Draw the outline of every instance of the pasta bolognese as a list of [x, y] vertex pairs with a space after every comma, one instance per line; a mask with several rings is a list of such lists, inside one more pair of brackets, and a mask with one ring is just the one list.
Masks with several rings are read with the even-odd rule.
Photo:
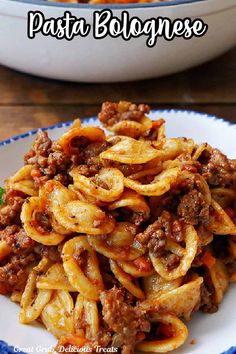
[[196, 311], [212, 313], [217, 310], [230, 283], [236, 281], [236, 185], [236, 160], [230, 160], [220, 151], [206, 143], [196, 144], [191, 138], [167, 138], [165, 134], [165, 122], [163, 118], [152, 122], [149, 116], [150, 109], [148, 105], [122, 101], [118, 103], [105, 102], [98, 117], [105, 130], [100, 127], [82, 126], [80, 120], [75, 120], [70, 129], [56, 141], [51, 140], [46, 131], [39, 131], [29, 151], [25, 154], [23, 167], [5, 181], [2, 205], [0, 209], [0, 291], [2, 295], [10, 294], [12, 300], [20, 303], [20, 322], [26, 324], [38, 319], [59, 341], [54, 351], [60, 351], [61, 346], [71, 352], [86, 349], [94, 353], [98, 347], [115, 348], [123, 354], [130, 354], [137, 350], [144, 352], [164, 353], [176, 349], [186, 341], [188, 334], [186, 323]]

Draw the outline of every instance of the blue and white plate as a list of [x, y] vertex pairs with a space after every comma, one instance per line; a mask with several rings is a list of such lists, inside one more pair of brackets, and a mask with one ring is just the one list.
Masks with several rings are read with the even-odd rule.
[[[210, 315], [199, 313], [195, 314], [192, 319], [187, 325], [189, 329], [189, 337], [185, 344], [172, 354], [219, 354], [236, 345], [236, 286], [232, 284], [224, 298], [218, 312]], [[213, 146], [219, 148], [231, 158], [236, 158], [236, 125], [230, 124], [222, 119], [195, 112], [170, 110], [172, 111], [152, 111], [151, 115], [152, 119], [164, 118], [166, 122], [167, 137], [191, 137], [197, 142], [207, 142]], [[14, 346], [17, 346], [27, 353], [46, 353], [46, 348], [50, 349], [56, 342], [55, 338], [37, 323], [32, 325], [22, 325], [18, 323], [19, 306], [12, 302], [6, 297], [0, 295], [0, 339]], [[18, 136], [0, 143], [0, 183], [3, 184], [3, 181], [23, 164], [23, 156], [28, 150], [35, 137], [36, 130], [22, 136]], [[67, 130], [70, 123], [66, 123], [48, 128], [50, 137], [56, 139]], [[98, 121], [94, 118], [83, 120], [85, 125], [99, 125]], [[196, 344], [189, 344], [194, 339]]]

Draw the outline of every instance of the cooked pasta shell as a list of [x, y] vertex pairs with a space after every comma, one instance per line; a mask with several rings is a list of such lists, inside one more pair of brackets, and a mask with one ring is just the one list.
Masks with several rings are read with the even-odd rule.
[[[146, 176], [150, 176], [159, 174], [162, 171], [163, 167], [162, 163], [158, 162], [155, 158], [154, 160], [150, 161], [150, 163], [147, 163], [141, 171], [134, 173], [130, 175], [128, 175], [129, 178], [133, 180], [138, 180]], [[154, 167], [150, 166], [153, 161], [153, 166]]]
[[170, 325], [173, 336], [167, 339], [159, 340], [145, 340], [140, 343], [136, 346], [136, 349], [142, 352], [167, 353], [166, 352], [172, 351], [176, 349], [182, 345], [186, 340], [188, 336], [188, 332], [187, 328], [182, 321], [175, 316], [171, 314], [156, 314], [151, 317], [151, 322], [156, 323], [156, 322], [161, 323], [169, 327]]
[[31, 197], [23, 203], [21, 214], [21, 220], [24, 228], [28, 237], [32, 238], [36, 242], [49, 246], [50, 245], [56, 245], [62, 242], [65, 236], [56, 232], [52, 228], [52, 231], [41, 231], [41, 228], [38, 227], [38, 222], [36, 218], [37, 213], [45, 213], [45, 201], [38, 197]]
[[151, 262], [150, 261], [146, 256], [140, 256], [142, 257], [138, 257], [136, 260], [132, 261], [123, 261], [121, 260], [117, 261], [118, 266], [126, 273], [130, 274], [131, 276], [139, 278], [140, 277], [146, 277], [154, 273], [155, 272]]
[[32, 170], [33, 166], [31, 165], [25, 165], [19, 169], [13, 176], [11, 176], [9, 180], [6, 181], [11, 181], [13, 183], [18, 182], [23, 180], [27, 180], [32, 178], [31, 175]]
[[141, 184], [140, 182], [133, 180], [129, 178], [124, 178], [124, 186], [134, 190], [138, 193], [142, 195], [149, 196], [160, 196], [167, 192], [170, 188], [172, 183], [176, 180], [180, 172], [179, 168], [175, 167], [177, 168], [173, 168], [166, 170], [165, 170], [155, 177], [152, 183], [148, 184]]
[[83, 336], [88, 339], [95, 340], [93, 339], [98, 338], [99, 330], [99, 316], [98, 309], [96, 301], [89, 300], [84, 297], [80, 294], [78, 294], [76, 302], [74, 312], [74, 328], [76, 335]]
[[50, 331], [58, 340], [62, 336], [67, 335], [73, 332], [73, 313], [74, 305], [73, 300], [68, 291], [62, 290], [57, 290], [48, 304], [44, 308], [41, 314], [41, 318], [43, 323], [49, 332]]
[[118, 279], [121, 285], [125, 288], [133, 295], [137, 298], [141, 300], [143, 300], [145, 299], [145, 295], [144, 293], [139, 286], [134, 283], [132, 278], [130, 274], [126, 273], [122, 268], [118, 266], [116, 262], [110, 259], [109, 261], [111, 269], [114, 274], [116, 279]]
[[23, 292], [18, 290], [13, 290], [13, 291], [10, 298], [11, 300], [12, 301], [18, 303], [22, 302], [21, 301]]
[[134, 236], [136, 233], [136, 226], [128, 222], [117, 222], [115, 227], [113, 231], [107, 235], [109, 245], [112, 247], [124, 247], [132, 245], [132, 244], [134, 240]]
[[163, 313], [170, 313], [174, 314], [179, 317], [184, 317], [185, 320], [189, 320], [192, 313], [196, 307], [199, 303], [200, 299], [200, 288], [203, 281], [203, 277], [196, 277], [189, 282], [174, 289], [166, 290], [158, 293], [154, 293], [148, 297], [146, 301], [141, 304], [141, 307], [148, 311], [157, 311]]
[[151, 129], [152, 125], [152, 121], [148, 118], [149, 117], [143, 116], [139, 122], [136, 121], [126, 120], [121, 121], [115, 124], [110, 127], [107, 127], [107, 130], [111, 131], [117, 134], [117, 135], [121, 135], [128, 136], [132, 138], [137, 138], [139, 137], [146, 132]]
[[99, 293], [103, 288], [103, 281], [101, 275], [97, 258], [96, 253], [90, 246], [85, 236], [78, 236], [66, 242], [63, 248], [62, 252], [63, 266], [69, 280], [72, 286], [85, 297], [90, 300], [95, 300], [95, 301], [99, 299]]
[[200, 156], [201, 156], [204, 151], [206, 151], [210, 154], [211, 153], [213, 149], [212, 148], [209, 144], [205, 143], [203, 143], [198, 146], [197, 146], [195, 151], [192, 157], [193, 160], [198, 160]]
[[26, 165], [21, 168], [12, 176], [7, 180], [5, 182], [5, 187], [6, 189], [10, 189], [20, 191], [29, 196], [37, 196], [38, 194], [38, 189], [35, 187], [31, 174], [33, 166], [31, 165]]
[[74, 185], [78, 190], [87, 195], [90, 195], [99, 200], [105, 202], [112, 202], [118, 198], [123, 193], [124, 187], [123, 175], [118, 169], [114, 168], [104, 168], [92, 179], [84, 176], [80, 174], [76, 173], [76, 169], [71, 172], [74, 181]]
[[200, 247], [204, 247], [210, 244], [213, 240], [213, 233], [208, 230], [207, 229], [207, 228], [202, 225], [199, 225], [196, 230], [199, 236], [200, 243]]
[[72, 128], [61, 136], [58, 140], [57, 142], [61, 147], [65, 153], [69, 155], [73, 153], [75, 149], [73, 145], [73, 140], [77, 138], [83, 137], [88, 139], [91, 143], [94, 142], [101, 142], [105, 140], [105, 136], [104, 132], [101, 128], [89, 126], [87, 126], [82, 127], [78, 127]]
[[59, 223], [64, 227], [73, 232], [82, 233], [88, 233], [96, 235], [103, 233], [109, 233], [114, 229], [115, 223], [113, 218], [106, 215], [106, 213], [96, 206], [86, 202], [78, 201], [72, 201], [68, 203], [64, 206], [57, 204], [53, 201], [52, 208], [54, 215]]
[[153, 159], [158, 156], [158, 151], [150, 146], [151, 145], [144, 141], [138, 141], [134, 139], [130, 138], [126, 138], [117, 143], [107, 150], [103, 152], [99, 155], [101, 160], [109, 160], [116, 161], [121, 163], [130, 164], [142, 164], [147, 162]]
[[61, 225], [59, 224], [57, 220], [53, 214], [51, 214], [50, 217], [50, 221], [53, 229], [56, 233], [66, 236], [66, 235], [70, 235], [71, 233], [72, 232]]
[[43, 258], [39, 265], [34, 268], [29, 275], [24, 291], [21, 298], [20, 307], [21, 305], [20, 315], [19, 319], [21, 323], [29, 323], [37, 319], [46, 305], [50, 301], [53, 291], [51, 290], [38, 290], [36, 286], [38, 272], [46, 269], [48, 265], [48, 261], [44, 258]]
[[40, 276], [39, 277], [37, 281], [37, 288], [40, 289], [60, 290], [64, 290], [68, 291], [73, 292], [77, 291], [70, 283], [65, 272], [62, 264], [58, 263], [56, 263], [50, 267], [46, 273]]
[[15, 190], [20, 191], [29, 196], [36, 196], [38, 195], [38, 191], [35, 187], [33, 180], [23, 180], [23, 181], [12, 183], [14, 184], [9, 184], [9, 188]]
[[147, 297], [158, 295], [158, 294], [171, 291], [177, 288], [181, 285], [183, 277], [180, 277], [176, 279], [167, 281], [166, 279], [162, 278], [159, 274], [155, 273], [149, 276], [148, 276], [143, 279], [143, 288], [145, 293]]
[[225, 208], [230, 205], [230, 204], [236, 200], [236, 191], [232, 190], [234, 189], [226, 188], [213, 188], [215, 189], [211, 189], [212, 198], [223, 208]]
[[174, 159], [178, 156], [184, 153], [192, 154], [194, 147], [194, 142], [192, 139], [180, 138], [170, 138], [168, 139], [163, 139], [160, 143], [159, 140], [156, 144], [154, 141], [153, 145], [156, 146], [158, 153], [158, 160], [161, 161], [173, 160]]
[[208, 230], [215, 234], [222, 235], [236, 235], [236, 226], [230, 217], [218, 203], [213, 199], [211, 205], [212, 209], [210, 213], [209, 223], [207, 227]]
[[136, 192], [132, 190], [125, 190], [118, 200], [114, 201], [113, 203], [109, 204], [108, 209], [110, 210], [114, 210], [120, 208], [127, 208], [139, 214], [143, 214], [144, 220], [148, 219], [150, 214], [150, 209], [144, 197]]
[[74, 119], [72, 124], [70, 128], [71, 129], [76, 128], [80, 128], [81, 126], [81, 120], [79, 118], [75, 118], [77, 119]]
[[115, 260], [121, 260], [130, 261], [135, 259], [144, 254], [145, 250], [141, 248], [135, 248], [135, 245], [133, 244], [135, 233], [135, 227], [128, 223], [124, 222], [122, 223], [118, 223], [112, 233], [105, 235], [96, 236], [90, 235], [87, 236], [88, 241], [90, 244], [97, 252], [102, 254], [108, 258]]
[[185, 275], [191, 266], [192, 262], [194, 259], [197, 252], [197, 248], [199, 243], [199, 239], [197, 233], [192, 225], [185, 225], [184, 230], [186, 247], [185, 245], [185, 252], [182, 258], [180, 259], [180, 263], [178, 267], [170, 271], [166, 268], [161, 259], [162, 258], [155, 257], [150, 251], [149, 254], [150, 258], [157, 273], [167, 280], [172, 280], [180, 277]]
[[53, 189], [50, 196], [50, 210], [54, 216], [58, 223], [66, 229], [72, 232], [83, 233], [98, 234], [103, 233], [107, 233], [112, 231], [115, 223], [113, 218], [109, 216], [98, 207], [88, 202], [85, 202], [78, 200], [76, 194], [62, 185], [58, 182], [53, 184]]
[[0, 240], [0, 261], [1, 261], [8, 256], [11, 252], [11, 248], [7, 243], [5, 240]]

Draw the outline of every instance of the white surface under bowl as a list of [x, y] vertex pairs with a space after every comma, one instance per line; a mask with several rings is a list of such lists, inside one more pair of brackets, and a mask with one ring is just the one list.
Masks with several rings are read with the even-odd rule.
[[63, 16], [65, 10], [69, 10], [74, 16], [85, 18], [87, 23], [92, 24], [93, 11], [105, 6], [75, 4], [50, 3], [37, 0], [0, 0], [0, 63], [15, 69], [40, 76], [57, 79], [88, 82], [110, 82], [134, 80], [156, 77], [180, 71], [207, 61], [225, 52], [236, 44], [236, 0], [176, 0], [164, 3], [154, 3], [123, 5], [110, 5], [114, 15], [119, 17], [122, 10], [126, 9], [132, 17], [137, 16], [143, 20], [160, 16], [172, 19], [189, 17], [194, 18], [201, 18], [209, 27], [207, 34], [202, 37], [189, 40], [177, 38], [172, 41], [167, 41], [163, 38], [159, 38], [155, 47], [149, 49], [146, 45], [146, 35], [125, 42], [122, 38], [115, 38], [107, 37], [103, 39], [97, 40], [92, 37], [92, 30], [88, 37], [75, 37], [72, 41], [58, 40], [52, 37], [46, 37], [39, 34], [33, 39], [27, 39], [27, 14], [29, 10], [34, 11], [40, 10], [46, 18]]

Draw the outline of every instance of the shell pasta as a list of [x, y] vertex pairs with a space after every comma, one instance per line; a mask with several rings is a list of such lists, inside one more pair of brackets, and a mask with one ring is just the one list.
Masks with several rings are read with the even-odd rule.
[[98, 347], [114, 349], [122, 354], [133, 354], [135, 350], [142, 352], [164, 353], [173, 351], [187, 341], [188, 333], [186, 322], [190, 320], [196, 311], [211, 313], [217, 311], [230, 284], [236, 281], [236, 160], [230, 160], [220, 151], [205, 143], [197, 144], [190, 138], [166, 138], [164, 117], [154, 122], [149, 116], [150, 106], [122, 101], [118, 103], [104, 102], [98, 117], [103, 127], [83, 126], [78, 119], [71, 126], [57, 141], [51, 141], [46, 131], [39, 131], [29, 151], [25, 154], [23, 167], [5, 181], [3, 203], [0, 208], [0, 295], [10, 294], [12, 300], [20, 304], [19, 322], [27, 324], [37, 320], [59, 340], [54, 352], [76, 352], [81, 351], [96, 352]]

